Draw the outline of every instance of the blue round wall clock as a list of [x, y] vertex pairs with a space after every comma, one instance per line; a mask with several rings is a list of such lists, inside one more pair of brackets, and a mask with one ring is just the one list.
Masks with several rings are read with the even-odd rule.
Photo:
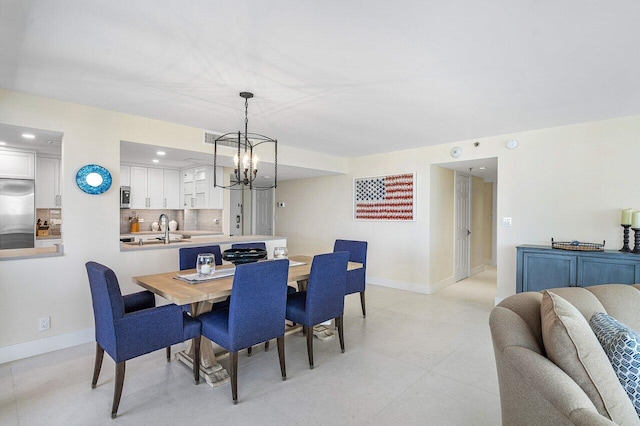
[[94, 195], [106, 192], [112, 186], [112, 178], [110, 172], [105, 168], [99, 165], [91, 164], [82, 167], [77, 173], [76, 178], [76, 182], [79, 188], [86, 193]]

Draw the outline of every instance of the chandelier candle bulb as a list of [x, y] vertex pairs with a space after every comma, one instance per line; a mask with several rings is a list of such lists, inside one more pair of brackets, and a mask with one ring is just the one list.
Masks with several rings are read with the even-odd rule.
[[632, 223], [632, 218], [634, 211], [635, 210], [631, 208], [627, 208], [622, 210], [621, 217], [621, 225], [631, 225]]

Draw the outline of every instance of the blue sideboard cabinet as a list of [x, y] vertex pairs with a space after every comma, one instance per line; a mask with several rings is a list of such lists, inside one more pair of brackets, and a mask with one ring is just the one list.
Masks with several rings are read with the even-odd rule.
[[640, 254], [624, 253], [612, 250], [602, 252], [572, 251], [556, 249], [546, 246], [523, 245], [517, 247], [517, 261], [516, 292], [539, 291], [546, 289], [560, 287], [583, 287], [592, 285], [613, 283], [626, 284], [640, 283]]

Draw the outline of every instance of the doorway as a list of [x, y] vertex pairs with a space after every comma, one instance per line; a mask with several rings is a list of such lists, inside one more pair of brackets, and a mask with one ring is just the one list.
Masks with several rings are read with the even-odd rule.
[[230, 236], [239, 235], [243, 235], [244, 230], [243, 225], [243, 198], [242, 200], [243, 190], [230, 190], [230, 207], [229, 214], [230, 232]]
[[262, 190], [254, 191], [254, 201], [253, 205], [255, 206], [254, 225], [255, 233], [259, 235], [273, 235], [274, 202], [274, 192], [273, 188], [268, 190]]
[[439, 164], [431, 165], [430, 178], [430, 263], [429, 279], [431, 287], [435, 290], [440, 289], [483, 271], [486, 265], [496, 265], [496, 246], [497, 172], [498, 162], [496, 157]]
[[245, 187], [240, 190], [234, 190], [230, 191], [230, 206], [229, 213], [230, 235], [273, 235], [274, 223], [274, 189], [252, 191]]

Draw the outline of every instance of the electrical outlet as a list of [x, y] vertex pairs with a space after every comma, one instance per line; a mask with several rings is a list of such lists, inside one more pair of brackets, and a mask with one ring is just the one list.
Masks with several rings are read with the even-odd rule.
[[284, 202], [277, 202], [277, 207], [280, 208], [284, 208], [286, 207], [286, 203]]
[[41, 331], [49, 330], [50, 328], [50, 317], [48, 316], [44, 317], [39, 318], [38, 323], [38, 330]]

